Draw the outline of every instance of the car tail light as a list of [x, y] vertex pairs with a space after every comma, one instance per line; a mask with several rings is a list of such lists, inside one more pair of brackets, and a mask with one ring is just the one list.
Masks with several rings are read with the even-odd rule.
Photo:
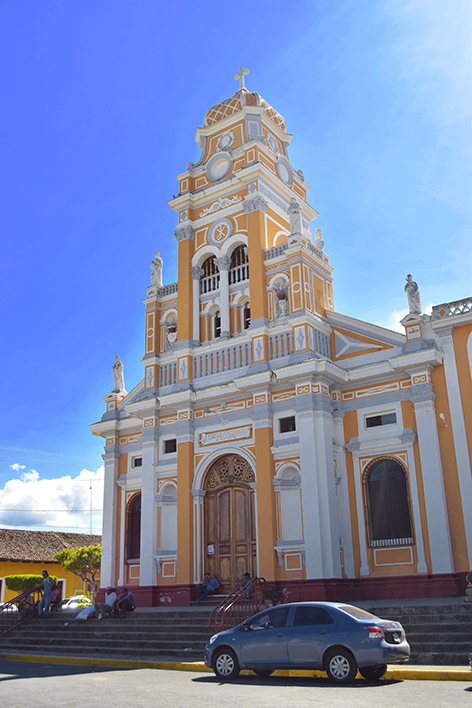
[[374, 626], [368, 626], [367, 629], [369, 638], [375, 639], [377, 638], [381, 639], [385, 638], [385, 636], [384, 632], [380, 627]]

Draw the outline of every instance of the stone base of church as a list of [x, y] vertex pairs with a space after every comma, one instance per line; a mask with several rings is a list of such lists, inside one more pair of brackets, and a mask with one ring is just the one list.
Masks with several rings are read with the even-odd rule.
[[466, 573], [462, 573], [406, 576], [348, 579], [333, 579], [327, 580], [317, 579], [286, 581], [279, 581], [269, 584], [275, 587], [276, 593], [281, 602], [323, 601], [346, 602], [353, 602], [365, 600], [385, 600], [415, 598], [426, 598], [445, 597], [455, 595], [465, 595], [465, 590], [467, 586]]
[[[316, 579], [268, 582], [269, 594], [274, 602], [330, 601], [355, 603], [364, 600], [383, 600], [444, 597], [456, 595], [464, 595], [467, 586], [466, 571], [462, 573], [387, 577], [348, 579]], [[167, 586], [128, 586], [135, 598], [138, 607], [169, 607], [188, 606], [197, 596], [197, 585], [169, 585]], [[104, 594], [102, 588], [99, 595]]]

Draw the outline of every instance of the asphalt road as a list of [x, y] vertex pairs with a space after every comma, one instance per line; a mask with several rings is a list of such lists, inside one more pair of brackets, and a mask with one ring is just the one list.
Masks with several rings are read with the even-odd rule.
[[236, 708], [250, 708], [253, 704], [260, 708], [277, 708], [281, 706], [300, 708], [328, 707], [356, 708], [371, 706], [375, 708], [392, 708], [395, 704], [408, 708], [458, 708], [472, 705], [472, 682], [430, 681], [382, 681], [377, 684], [370, 684], [360, 679], [350, 686], [333, 686], [325, 678], [285, 677], [277, 676], [261, 679], [254, 675], [242, 675], [232, 683], [221, 683], [212, 674], [145, 669], [118, 669], [4, 661], [0, 665], [0, 708], [74, 708], [94, 705], [103, 708]]

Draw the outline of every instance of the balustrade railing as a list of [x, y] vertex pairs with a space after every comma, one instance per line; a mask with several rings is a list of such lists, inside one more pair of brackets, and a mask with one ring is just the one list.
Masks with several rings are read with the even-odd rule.
[[245, 367], [252, 363], [252, 345], [250, 341], [244, 343], [227, 346], [221, 349], [196, 355], [194, 359], [194, 377], [195, 379], [224, 372], [231, 370]]
[[267, 260], [275, 258], [281, 256], [288, 247], [288, 243], [286, 242], [279, 245], [270, 248], [265, 250], [265, 259]]
[[204, 278], [200, 279], [200, 294], [205, 294], [219, 289], [220, 275], [221, 274], [217, 273]]
[[163, 286], [162, 285], [159, 289], [159, 295], [161, 296], [165, 296], [171, 294], [177, 293], [178, 291], [178, 283], [176, 282]]
[[444, 318], [468, 313], [472, 311], [472, 298], [469, 297], [459, 300], [434, 306], [432, 310], [432, 321]]
[[229, 284], [231, 285], [248, 280], [249, 278], [249, 264], [246, 263], [231, 269], [230, 268], [229, 275]]
[[169, 362], [171, 363], [164, 364], [159, 367], [159, 386], [161, 387], [174, 384], [177, 380], [177, 362]]
[[282, 333], [273, 334], [269, 336], [269, 357], [271, 360], [280, 358], [291, 355], [293, 352], [293, 342], [292, 331], [280, 332]]

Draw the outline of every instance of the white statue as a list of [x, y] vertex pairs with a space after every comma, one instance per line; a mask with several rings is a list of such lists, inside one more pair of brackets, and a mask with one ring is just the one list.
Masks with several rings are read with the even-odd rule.
[[412, 275], [408, 274], [406, 278], [406, 282], [404, 290], [407, 294], [410, 314], [422, 314], [422, 307], [420, 297], [419, 289], [417, 283], [412, 279]]
[[123, 363], [121, 361], [118, 355], [115, 358], [115, 362], [112, 367], [115, 389], [114, 387], [113, 393], [118, 393], [125, 392], [124, 377], [123, 373], [124, 369]]
[[151, 285], [156, 286], [162, 287], [162, 272], [163, 262], [160, 256], [158, 251], [155, 251], [154, 258], [151, 262]]
[[292, 196], [290, 203], [288, 211], [290, 228], [290, 234], [301, 234], [302, 230], [302, 221], [301, 212], [302, 210], [300, 205]]
[[315, 228], [314, 232], [315, 238], [315, 248], [320, 251], [323, 251], [324, 246], [324, 242], [322, 236], [322, 230], [319, 228]]
[[166, 333], [169, 344], [173, 345], [175, 342], [177, 338], [177, 324], [176, 320], [172, 319], [170, 321], [166, 323]]

